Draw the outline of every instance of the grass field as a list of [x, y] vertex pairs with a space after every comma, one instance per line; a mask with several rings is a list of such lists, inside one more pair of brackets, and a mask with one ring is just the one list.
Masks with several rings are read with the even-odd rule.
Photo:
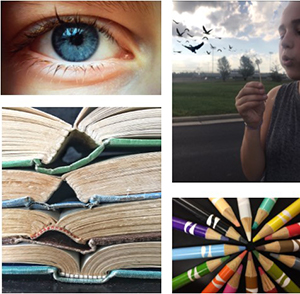
[[[197, 82], [193, 81], [189, 82], [173, 82], [173, 116], [196, 116], [203, 115], [222, 114], [237, 113], [235, 106], [235, 97], [246, 82], [242, 81], [235, 81], [231, 80], [226, 82], [218, 81], [201, 81]], [[272, 88], [283, 83], [278, 83], [270, 81], [263, 81], [267, 93]]]

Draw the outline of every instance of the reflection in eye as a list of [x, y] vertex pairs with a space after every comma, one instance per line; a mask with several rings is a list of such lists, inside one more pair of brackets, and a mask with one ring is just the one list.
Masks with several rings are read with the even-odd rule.
[[4, 1], [2, 5], [2, 94], [160, 94], [160, 2], [150, 1], [13, 1]]

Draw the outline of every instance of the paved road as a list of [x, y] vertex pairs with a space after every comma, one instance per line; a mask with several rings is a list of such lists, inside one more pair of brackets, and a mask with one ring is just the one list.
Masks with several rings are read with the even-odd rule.
[[200, 125], [201, 124], [187, 125], [173, 125], [173, 182], [235, 182], [246, 181], [241, 169], [240, 162], [239, 151], [243, 135], [244, 127], [241, 122], [229, 122], [227, 123], [220, 123]]

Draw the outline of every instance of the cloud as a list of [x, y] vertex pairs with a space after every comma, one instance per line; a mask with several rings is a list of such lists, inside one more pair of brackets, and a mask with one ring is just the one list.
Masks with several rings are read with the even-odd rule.
[[173, 5], [174, 9], [175, 10], [179, 13], [183, 13], [185, 12], [192, 13], [196, 11], [199, 7], [220, 7], [225, 6], [225, 2], [212, 1], [208, 2], [187, 1], [173, 1]]
[[[220, 1], [208, 2], [174, 2], [174, 19], [178, 20], [179, 18], [182, 27], [180, 28], [188, 27], [192, 29], [194, 34], [200, 36], [202, 35], [202, 25], [213, 27], [216, 34], [222, 34], [223, 37], [260, 37], [267, 41], [277, 38], [277, 29], [280, 19], [279, 17], [287, 4], [275, 1], [267, 2], [245, 2], [242, 4], [239, 2]], [[172, 33], [176, 36], [175, 29]]]
[[[222, 53], [215, 51], [215, 63], [221, 54], [225, 55], [230, 61], [232, 68], [238, 67], [240, 58], [243, 54], [247, 54], [251, 55], [256, 54], [263, 60], [261, 67], [262, 71], [269, 71], [270, 64], [278, 60], [278, 34], [277, 29], [280, 23], [280, 18], [282, 13], [288, 2], [269, 1], [257, 2], [246, 1], [246, 2], [231, 1], [195, 2], [185, 2], [173, 2], [173, 19], [179, 22], [178, 26], [173, 22], [173, 45], [175, 49], [182, 50], [182, 54], [177, 54], [174, 61], [174, 69], [179, 64], [178, 70], [188, 70], [188, 66], [193, 70], [196, 64], [204, 70], [211, 71], [212, 65], [212, 55], [207, 55], [206, 50], [210, 51], [210, 44], [222, 49]], [[202, 25], [208, 29], [212, 29], [209, 39], [201, 49], [195, 54], [190, 53], [177, 42], [179, 39], [183, 44], [188, 40], [193, 45], [202, 42], [203, 32]], [[190, 29], [190, 34], [194, 36], [193, 38], [189, 37], [186, 32], [183, 38], [178, 37], [176, 31], [177, 27], [181, 33], [186, 28]], [[228, 47], [229, 43], [233, 48], [231, 51]], [[271, 51], [275, 53], [272, 56], [268, 53]], [[222, 37], [222, 39], [217, 39], [217, 37]], [[183, 58], [187, 55], [187, 59]]]

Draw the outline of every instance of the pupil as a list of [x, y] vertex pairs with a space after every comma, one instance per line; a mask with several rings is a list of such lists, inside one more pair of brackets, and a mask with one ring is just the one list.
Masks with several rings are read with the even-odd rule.
[[63, 24], [57, 27], [53, 30], [52, 39], [52, 45], [56, 53], [62, 58], [67, 61], [78, 62], [88, 60], [96, 51], [98, 47], [99, 41], [99, 36], [98, 32], [94, 26], [89, 25], [81, 23], [77, 23], [75, 24]]
[[70, 38], [70, 42], [76, 46], [78, 46], [82, 44], [83, 42], [83, 35], [77, 34], [75, 36], [71, 36]]

